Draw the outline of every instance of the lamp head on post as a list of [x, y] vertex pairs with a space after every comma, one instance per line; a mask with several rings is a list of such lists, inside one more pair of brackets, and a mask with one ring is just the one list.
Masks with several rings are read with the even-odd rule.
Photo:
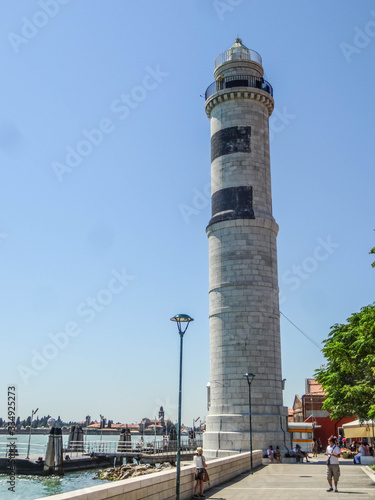
[[255, 374], [249, 372], [249, 373], [244, 374], [244, 377], [248, 378], [247, 379], [248, 384], [251, 385], [252, 382], [255, 377]]
[[[169, 320], [176, 322], [177, 324], [178, 330], [180, 335], [184, 335], [188, 327], [190, 322], [194, 321], [195, 320], [188, 315], [184, 314], [178, 314], [173, 317]], [[184, 329], [183, 328], [182, 323], [186, 323], [186, 325]]]

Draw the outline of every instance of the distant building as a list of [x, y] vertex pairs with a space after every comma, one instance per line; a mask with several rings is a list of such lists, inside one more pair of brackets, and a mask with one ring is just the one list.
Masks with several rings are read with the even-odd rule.
[[316, 418], [325, 418], [329, 417], [329, 413], [327, 410], [323, 410], [322, 408], [325, 398], [325, 394], [323, 389], [321, 385], [314, 379], [307, 378], [305, 382], [305, 389], [306, 393], [302, 397], [302, 407], [303, 421], [310, 419], [314, 420]]
[[164, 419], [163, 421], [159, 420], [155, 420], [147, 418], [143, 418], [138, 427], [141, 434], [155, 434], [155, 430], [156, 430], [156, 434], [160, 435], [163, 434], [164, 426]]
[[[127, 426], [132, 434], [137, 435], [135, 434], [139, 434], [139, 428], [138, 424], [128, 424]], [[125, 424], [121, 424], [123, 425], [124, 428], [125, 426]]]
[[163, 406], [161, 406], [159, 411], [158, 418], [159, 416], [159, 420], [162, 426], [163, 424], [164, 426], [164, 418], [165, 414], [164, 413]]
[[138, 428], [140, 433], [144, 433], [146, 430], [151, 424], [151, 420], [149, 418], [145, 417], [146, 418], [143, 418], [139, 424]]
[[295, 397], [292, 410], [288, 415], [288, 420], [292, 422], [311, 423], [316, 427], [314, 433], [314, 438], [320, 438], [323, 448], [325, 448], [329, 436], [333, 435], [338, 436], [342, 431], [342, 425], [355, 420], [355, 416], [340, 418], [342, 419], [330, 419], [330, 412], [322, 408], [325, 398], [325, 394], [321, 385], [314, 378], [309, 378], [305, 380], [305, 394], [301, 397], [297, 395]]
[[[99, 422], [95, 421], [86, 426], [88, 430], [99, 430], [103, 431], [103, 433], [116, 430], [121, 431], [122, 429], [127, 427], [133, 435], [140, 434], [154, 435], [156, 431], [156, 435], [162, 435], [165, 430], [165, 426], [164, 415], [163, 407], [160, 407], [159, 416], [159, 420], [155, 419], [155, 420], [147, 418], [148, 417], [143, 418], [139, 424], [124, 424], [119, 422], [115, 423], [112, 420], [108, 420], [108, 425], [105, 425], [107, 420], [103, 419]], [[104, 426], [101, 426], [103, 421]], [[82, 424], [86, 424], [83, 421]]]
[[96, 422], [94, 422], [92, 423], [86, 427], [89, 429], [100, 429], [100, 423]]
[[[302, 422], [304, 421], [302, 404], [302, 400], [299, 395], [296, 394], [295, 397], [293, 405], [292, 413], [293, 417], [292, 421], [297, 422]], [[288, 414], [288, 420], [289, 418], [289, 412]]]

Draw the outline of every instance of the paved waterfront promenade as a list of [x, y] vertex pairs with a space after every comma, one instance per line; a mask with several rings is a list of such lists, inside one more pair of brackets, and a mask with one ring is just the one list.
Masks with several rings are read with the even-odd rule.
[[352, 461], [340, 460], [341, 475], [338, 487], [339, 493], [327, 492], [328, 484], [326, 477], [326, 469], [325, 460], [321, 458], [310, 463], [296, 464], [272, 464], [256, 469], [253, 475], [246, 473], [223, 485], [211, 489], [206, 492], [206, 498], [214, 500], [247, 500], [251, 499], [294, 500], [317, 500], [330, 498], [335, 499], [358, 499], [375, 498], [375, 473], [365, 472], [366, 468], [359, 465], [353, 465]]

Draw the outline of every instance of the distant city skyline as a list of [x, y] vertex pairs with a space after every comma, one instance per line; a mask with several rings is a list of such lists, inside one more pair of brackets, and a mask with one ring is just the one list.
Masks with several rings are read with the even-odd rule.
[[[15, 425], [17, 429], [29, 428], [31, 423], [31, 428], [49, 428], [51, 424], [49, 420], [55, 420], [52, 424], [56, 427], [63, 427], [75, 425], [80, 425], [85, 428], [100, 429], [117, 429], [127, 427], [137, 427], [140, 433], [144, 427], [144, 429], [149, 431], [149, 427], [162, 428], [169, 428], [170, 426], [177, 425], [177, 422], [159, 417], [153, 419], [146, 416], [134, 422], [119, 422], [103, 416], [97, 420], [91, 420], [90, 416], [86, 416], [85, 420], [79, 421], [68, 419], [61, 419], [60, 415], [55, 419], [49, 415], [38, 416], [36, 413], [32, 421], [30, 416], [24, 418], [19, 416], [15, 419]], [[198, 429], [202, 427], [204, 423], [199, 417], [192, 422], [185, 424], [182, 422], [182, 428]], [[7, 419], [0, 416], [0, 429], [3, 430], [7, 425]]]
[[96, 420], [102, 414], [114, 421], [131, 422], [156, 415], [160, 406], [164, 406], [167, 418], [177, 421], [179, 341], [176, 325], [169, 318], [184, 312], [195, 319], [184, 339], [182, 403], [182, 422], [187, 425], [200, 415], [203, 422], [207, 413], [206, 385], [209, 381], [208, 279], [208, 241], [205, 230], [210, 218], [210, 125], [204, 110], [204, 91], [212, 83], [215, 58], [230, 47], [237, 37], [262, 56], [267, 78], [274, 90], [275, 110], [270, 121], [273, 215], [280, 228], [277, 240], [281, 321], [282, 375], [285, 379], [284, 404], [291, 407], [295, 394], [303, 394], [305, 382], [324, 361], [320, 347], [333, 324], [342, 323], [354, 312], [374, 301], [374, 272], [370, 250], [374, 245], [373, 188], [375, 184], [374, 99], [375, 8], [371, 0], [289, 1], [162, 2], [77, 2], [57, 0], [27, 0], [0, 7], [2, 35], [0, 45], [3, 66], [0, 129], [1, 192], [0, 201], [0, 313], [2, 344], [0, 415], [7, 416], [7, 387], [17, 386], [17, 412], [25, 417], [38, 407], [38, 414], [82, 421], [88, 413]]

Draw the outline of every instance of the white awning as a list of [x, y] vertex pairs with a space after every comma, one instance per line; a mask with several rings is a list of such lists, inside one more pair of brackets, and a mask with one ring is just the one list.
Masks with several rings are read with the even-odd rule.
[[365, 421], [361, 424], [359, 420], [356, 420], [342, 425], [344, 431], [345, 437], [349, 438], [364, 437], [370, 438], [374, 437], [375, 433], [375, 421]]

